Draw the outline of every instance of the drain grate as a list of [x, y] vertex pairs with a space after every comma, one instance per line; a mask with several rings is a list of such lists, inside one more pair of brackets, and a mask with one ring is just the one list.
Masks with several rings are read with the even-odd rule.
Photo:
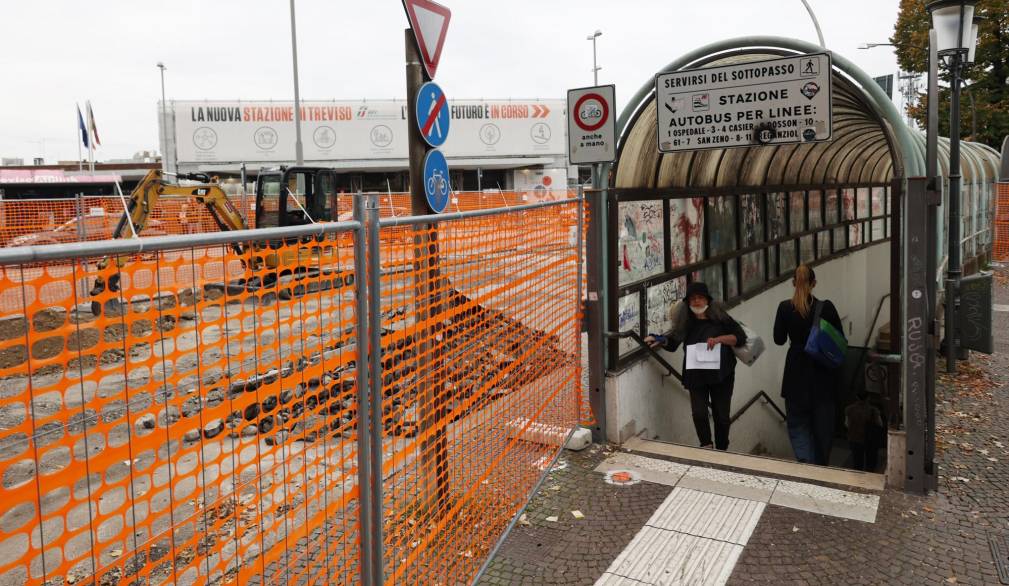
[[998, 536], [989, 534], [989, 543], [999, 578], [1001, 584], [1009, 585], [1009, 539], [1005, 536]]

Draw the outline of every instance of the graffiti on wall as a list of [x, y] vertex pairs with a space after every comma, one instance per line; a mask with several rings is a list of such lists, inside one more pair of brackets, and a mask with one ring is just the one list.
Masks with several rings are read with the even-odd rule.
[[[730, 253], [737, 249], [735, 197], [726, 196], [707, 198], [707, 211], [709, 250], [712, 257]], [[738, 274], [736, 268], [736, 260], [727, 262], [727, 270], [723, 271], [721, 266], [710, 267], [704, 271], [703, 279], [708, 285], [715, 297], [724, 299], [738, 294]], [[723, 282], [727, 277], [727, 288]]]
[[[637, 292], [632, 294], [620, 297], [618, 301], [618, 331], [625, 332], [623, 331], [633, 330], [640, 332], [641, 319], [640, 310], [640, 300]], [[632, 339], [619, 339], [618, 344], [618, 351], [621, 356], [637, 349], [637, 343]]]
[[618, 247], [619, 283], [624, 285], [642, 280], [660, 273], [664, 270], [662, 202], [658, 201], [645, 201], [643, 202], [623, 202], [619, 204]]
[[[773, 193], [768, 195], [770, 216], [768, 224], [770, 233], [769, 238], [775, 240], [786, 237], [788, 233], [789, 196], [785, 193]], [[795, 248], [794, 241], [789, 240], [779, 244], [777, 248], [777, 258], [773, 259], [772, 276], [794, 269], [796, 265], [795, 260]]]
[[[856, 190], [851, 188], [842, 190], [842, 195], [844, 218], [847, 221], [856, 219]], [[852, 247], [859, 246], [862, 242], [862, 226], [857, 224], [849, 226], [848, 231], [848, 245]]]
[[[741, 248], [747, 248], [764, 242], [764, 209], [761, 195], [740, 195], [740, 208], [742, 215], [741, 233], [742, 237]], [[757, 287], [764, 282], [764, 255], [763, 251], [748, 254], [742, 257], [742, 275], [744, 291], [749, 291]]]
[[678, 199], [670, 200], [670, 224], [672, 231], [670, 246], [670, 251], [673, 268], [698, 262], [704, 259], [703, 241], [704, 221], [703, 216], [704, 198], [693, 198], [691, 199]]
[[684, 278], [680, 278], [657, 285], [648, 289], [647, 305], [648, 333], [666, 333], [672, 330], [673, 326], [671, 317], [673, 307], [682, 299], [686, 289], [686, 283]]

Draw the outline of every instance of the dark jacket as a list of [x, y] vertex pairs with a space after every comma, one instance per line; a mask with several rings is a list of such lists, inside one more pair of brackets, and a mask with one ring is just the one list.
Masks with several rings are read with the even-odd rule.
[[[705, 320], [698, 319], [684, 302], [680, 302], [685, 307], [674, 309], [674, 324], [673, 335], [669, 337], [664, 348], [669, 351], [674, 351], [682, 344], [691, 345], [699, 343], [706, 343], [709, 338], [724, 335], [734, 335], [737, 340], [736, 347], [746, 344], [746, 336], [740, 325], [717, 302], [710, 302], [708, 313], [709, 319]], [[733, 376], [737, 360], [731, 347], [723, 344], [721, 350], [720, 368], [716, 370], [686, 370], [686, 352], [683, 357], [683, 386], [689, 389], [711, 384], [717, 384]]]
[[857, 444], [867, 444], [871, 438], [870, 430], [882, 428], [883, 424], [880, 411], [866, 400], [859, 400], [845, 408], [845, 423], [848, 430], [848, 441]]
[[[778, 308], [774, 325], [774, 340], [777, 345], [784, 345], [786, 341], [790, 343], [786, 358], [781, 394], [785, 398], [804, 403], [810, 403], [820, 400], [833, 401], [838, 379], [837, 372], [820, 365], [805, 353], [804, 349], [812, 327], [816, 301], [814, 297], [808, 317], [803, 318], [798, 312], [790, 299], [781, 302]], [[821, 318], [826, 320], [840, 332], [844, 332], [836, 307], [829, 300], [822, 300]]]

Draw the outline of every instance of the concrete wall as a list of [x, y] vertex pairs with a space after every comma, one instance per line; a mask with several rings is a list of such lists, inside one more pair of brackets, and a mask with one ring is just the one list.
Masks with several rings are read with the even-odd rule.
[[[674, 378], [662, 376], [663, 368], [652, 360], [642, 360], [622, 372], [606, 377], [607, 440], [620, 444], [635, 436], [696, 446], [697, 441], [691, 420], [688, 394]], [[838, 307], [850, 345], [863, 346], [880, 299], [889, 291], [889, 243], [882, 243], [816, 267], [818, 283], [813, 295], [830, 300]], [[784, 401], [780, 396], [780, 384], [787, 348], [773, 344], [773, 322], [778, 303], [792, 295], [792, 286], [787, 282], [733, 308], [730, 313], [760, 334], [768, 348], [753, 367], [737, 365], [733, 405], [733, 413], [762, 389], [784, 410]], [[753, 406], [734, 424], [730, 436], [730, 450], [788, 458], [792, 456], [784, 423], [774, 410], [760, 401]], [[870, 343], [874, 343], [879, 328], [889, 320], [889, 302], [883, 307]], [[678, 370], [682, 364], [682, 351], [663, 354]]]

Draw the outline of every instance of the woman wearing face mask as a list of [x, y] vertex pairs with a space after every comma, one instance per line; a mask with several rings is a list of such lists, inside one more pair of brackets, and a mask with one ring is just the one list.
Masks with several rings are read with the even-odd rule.
[[730, 411], [736, 361], [732, 347], [745, 345], [746, 336], [739, 324], [720, 306], [715, 305], [705, 283], [695, 282], [688, 285], [684, 302], [690, 311], [684, 311], [680, 308], [674, 308], [674, 321], [680, 315], [673, 337], [651, 336], [644, 339], [654, 347], [663, 346], [666, 350], [673, 351], [682, 343], [686, 346], [701, 344], [711, 350], [720, 345], [718, 369], [687, 369], [686, 352], [684, 358], [683, 385], [690, 392], [692, 418], [701, 448], [712, 448], [712, 436], [708, 411], [710, 405], [714, 426], [714, 447], [720, 450], [726, 450], [729, 444]]
[[792, 298], [782, 301], [778, 308], [774, 325], [774, 342], [780, 346], [790, 341], [782, 382], [782, 395], [785, 399], [787, 429], [796, 459], [800, 462], [828, 465], [833, 440], [835, 409], [835, 391], [838, 378], [837, 372], [820, 365], [804, 351], [813, 325], [817, 304], [820, 304], [820, 317], [830, 323], [839, 332], [844, 332], [836, 307], [828, 300], [818, 300], [811, 294], [817, 280], [814, 272], [808, 265], [801, 265], [796, 269], [793, 279], [794, 293]]

